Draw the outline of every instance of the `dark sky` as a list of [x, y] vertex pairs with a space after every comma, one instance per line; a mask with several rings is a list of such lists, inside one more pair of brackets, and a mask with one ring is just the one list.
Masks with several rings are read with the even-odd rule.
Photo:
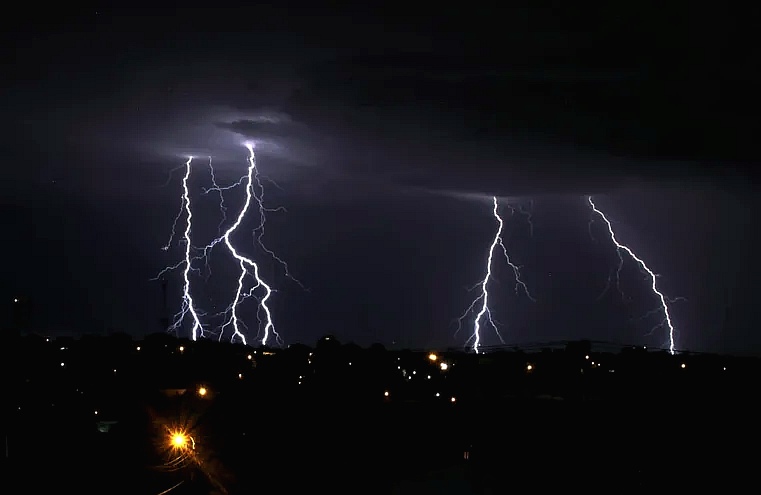
[[[483, 277], [487, 250], [496, 229], [489, 198], [498, 195], [506, 223], [504, 240], [537, 302], [515, 295], [511, 273], [497, 260], [490, 304], [508, 343], [584, 338], [657, 346], [667, 343], [664, 330], [647, 335], [657, 318], [639, 318], [658, 304], [635, 265], [627, 259], [620, 281], [626, 298], [612, 292], [598, 299], [618, 258], [599, 221], [589, 230], [588, 193], [613, 220], [618, 236], [649, 264], [667, 296], [686, 298], [672, 305], [678, 347], [700, 351], [761, 352], [761, 337], [755, 325], [757, 180], [753, 167], [757, 160], [758, 60], [753, 51], [756, 14], [717, 5], [648, 8], [645, 2], [621, 2], [594, 12], [547, 3], [547, 8], [485, 8], [473, 3], [420, 6], [362, 3], [360, 7], [249, 7], [244, 9], [102, 8], [5, 12], [3, 21], [2, 190], [4, 272], [1, 295], [10, 313], [15, 296], [30, 304], [35, 328], [54, 334], [123, 330], [136, 335], [161, 331], [161, 284], [149, 280], [164, 266], [180, 260], [182, 246], [162, 251], [180, 203], [181, 171], [168, 174], [193, 154], [194, 245], [213, 239], [221, 217], [214, 197], [201, 192], [211, 185], [206, 156], [212, 155], [219, 184], [231, 184], [246, 172], [245, 139], [256, 141], [259, 170], [278, 185], [265, 181], [267, 205], [289, 211], [269, 213], [265, 241], [309, 290], [287, 280], [282, 269], [253, 248], [253, 216], [235, 239], [240, 250], [264, 260], [263, 273], [278, 291], [272, 297], [275, 324], [286, 342], [313, 342], [326, 332], [364, 345], [376, 341], [419, 347], [463, 344], [468, 332], [455, 335], [453, 322], [476, 293], [466, 291]], [[211, 276], [191, 279], [199, 308], [212, 313], [231, 301], [237, 277], [236, 266], [222, 248], [213, 254]], [[168, 277], [170, 310], [180, 309], [181, 272]], [[227, 192], [228, 217], [241, 206], [243, 189]], [[241, 306], [241, 315], [255, 332], [255, 303]], [[511, 215], [506, 205], [532, 210], [533, 236], [525, 215]], [[493, 332], [483, 332], [485, 344], [497, 343]]]

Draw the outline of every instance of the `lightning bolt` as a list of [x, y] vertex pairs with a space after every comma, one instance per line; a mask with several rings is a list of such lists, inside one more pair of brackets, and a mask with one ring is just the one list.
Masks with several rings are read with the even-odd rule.
[[185, 174], [182, 181], [182, 207], [179, 214], [175, 218], [172, 228], [172, 232], [169, 241], [162, 249], [166, 251], [171, 246], [175, 233], [176, 226], [179, 219], [184, 213], [186, 217], [186, 225], [182, 242], [185, 246], [184, 259], [177, 264], [166, 268], [160, 272], [154, 280], [158, 279], [167, 272], [183, 266], [183, 280], [184, 280], [182, 305], [180, 310], [175, 316], [168, 330], [177, 332], [188, 314], [191, 314], [192, 322], [191, 338], [195, 341], [199, 336], [203, 337], [203, 327], [200, 321], [199, 313], [196, 309], [191, 293], [189, 275], [192, 270], [192, 263], [196, 258], [192, 256], [191, 234], [192, 224], [192, 217], [191, 202], [188, 187], [188, 181], [190, 176], [192, 157], [189, 157], [185, 165]]
[[617, 277], [620, 272], [624, 261], [623, 252], [626, 252], [632, 259], [636, 261], [642, 270], [647, 273], [651, 281], [651, 290], [656, 295], [660, 302], [660, 309], [663, 313], [664, 317], [663, 321], [656, 327], [665, 326], [668, 328], [669, 338], [669, 351], [672, 355], [675, 354], [675, 329], [672, 322], [667, 299], [657, 286], [657, 281], [658, 275], [651, 270], [629, 247], [619, 242], [613, 230], [611, 223], [604, 213], [597, 208], [591, 196], [587, 196], [588, 202], [593, 212], [600, 216], [606, 225], [610, 238], [615, 245], [619, 259], [619, 263], [617, 271]]
[[[224, 316], [226, 321], [219, 329], [220, 341], [228, 325], [233, 329], [231, 341], [239, 340], [246, 345], [247, 340], [243, 331], [245, 327], [238, 314], [239, 305], [250, 297], [256, 297], [257, 290], [264, 293], [259, 299], [257, 318], [263, 327], [261, 343], [265, 346], [270, 336], [274, 336], [279, 344], [282, 341], [273, 324], [271, 311], [268, 302], [274, 290], [261, 278], [258, 264], [242, 254], [234, 247], [231, 238], [240, 226], [254, 201], [258, 205], [260, 216], [260, 223], [254, 230], [255, 240], [265, 252], [284, 267], [286, 276], [306, 290], [302, 283], [292, 276], [286, 262], [265, 246], [263, 240], [265, 219], [265, 212], [280, 211], [285, 208], [268, 209], [263, 204], [263, 189], [258, 170], [253, 145], [246, 145], [249, 152], [247, 173], [231, 185], [221, 188], [217, 182], [211, 156], [208, 163], [213, 187], [203, 190], [203, 194], [214, 192], [219, 193], [219, 205], [222, 218], [218, 226], [219, 234], [227, 220], [227, 208], [225, 204], [224, 192], [245, 184], [246, 200], [235, 221], [225, 232], [202, 248], [193, 248], [190, 240], [192, 220], [190, 197], [187, 184], [190, 173], [192, 158], [185, 164], [186, 174], [183, 183], [182, 206], [180, 212], [175, 216], [169, 241], [161, 248], [168, 251], [176, 236], [177, 225], [182, 215], [186, 215], [187, 221], [184, 237], [185, 249], [184, 259], [174, 265], [164, 268], [153, 280], [158, 280], [166, 273], [183, 267], [184, 291], [182, 308], [175, 317], [170, 329], [177, 330], [189, 313], [193, 318], [192, 340], [206, 336], [200, 318], [207, 315], [197, 311], [190, 290], [190, 271], [201, 272], [192, 263], [201, 260], [205, 261], [209, 277], [211, 273], [209, 266], [209, 259], [214, 247], [223, 242], [240, 267], [240, 273], [233, 302], [222, 312], [211, 317]], [[245, 279], [250, 273], [256, 281], [250, 289], [244, 292]], [[261, 313], [265, 314], [262, 322]]]
[[[247, 214], [253, 198], [263, 209], [260, 196], [255, 195], [253, 183], [258, 182], [258, 172], [253, 145], [248, 144], [247, 148], [249, 152], [249, 165], [245, 180], [246, 200], [236, 220], [221, 237], [212, 242], [206, 249], [209, 249], [219, 242], [223, 240], [231, 254], [238, 262], [241, 270], [238, 278], [236, 294], [229, 308], [230, 319], [222, 326], [220, 333], [220, 340], [225, 328], [231, 325], [233, 329], [232, 342], [237, 338], [246, 345], [247, 339], [241, 330], [242, 324], [238, 315], [238, 305], [249, 296], [253, 295], [254, 291], [260, 287], [265, 291], [259, 302], [259, 306], [265, 315], [263, 335], [260, 343], [264, 346], [272, 333], [279, 343], [281, 340], [274, 327], [271, 311], [267, 303], [273, 291], [271, 287], [260, 277], [258, 264], [243, 255], [236, 250], [231, 241], [231, 236], [238, 228]], [[248, 292], [244, 294], [244, 281], [250, 270], [255, 280], [255, 284]]]
[[466, 310], [458, 319], [458, 331], [460, 330], [464, 318], [472, 312], [476, 311], [476, 306], [480, 301], [480, 307], [477, 312], [474, 321], [473, 333], [467, 342], [473, 341], [472, 349], [478, 354], [481, 338], [482, 319], [492, 327], [500, 340], [504, 345], [504, 341], [497, 327], [497, 323], [493, 317], [489, 305], [489, 297], [488, 286], [492, 276], [492, 267], [495, 250], [500, 247], [507, 263], [513, 270], [515, 281], [515, 290], [517, 294], [521, 288], [532, 303], [536, 301], [530, 293], [526, 285], [521, 279], [520, 268], [511, 261], [507, 250], [502, 238], [504, 223], [498, 211], [498, 201], [495, 195], [493, 199], [493, 214], [497, 222], [498, 228], [488, 250], [486, 273], [482, 281], [473, 288], [480, 287], [480, 294], [471, 303]]

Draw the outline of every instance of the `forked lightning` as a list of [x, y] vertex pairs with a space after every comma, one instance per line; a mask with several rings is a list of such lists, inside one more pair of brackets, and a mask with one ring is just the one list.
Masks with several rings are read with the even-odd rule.
[[669, 302], [662, 292], [657, 288], [657, 281], [658, 275], [651, 270], [629, 247], [619, 242], [615, 234], [611, 223], [602, 211], [597, 208], [591, 196], [587, 196], [588, 203], [594, 213], [598, 215], [604, 221], [609, 235], [616, 248], [619, 259], [619, 263], [617, 271], [617, 276], [620, 271], [624, 260], [622, 252], [626, 252], [632, 259], [636, 261], [642, 270], [647, 273], [651, 283], [651, 289], [658, 299], [660, 303], [660, 309], [662, 310], [664, 317], [662, 321], [658, 326], [664, 326], [668, 329], [669, 343], [669, 351], [672, 355], [675, 354], [675, 329], [671, 319], [669, 308]]
[[475, 353], [479, 352], [481, 338], [482, 320], [486, 321], [494, 330], [502, 343], [505, 343], [490, 310], [488, 288], [492, 275], [492, 267], [495, 250], [499, 245], [507, 263], [514, 272], [516, 294], [522, 289], [525, 294], [530, 300], [535, 302], [526, 285], [521, 279], [520, 268], [512, 262], [502, 238], [504, 223], [499, 213], [497, 196], [493, 196], [493, 214], [497, 222], [497, 230], [488, 251], [486, 273], [483, 279], [476, 287], [480, 287], [480, 294], [472, 302], [466, 310], [458, 319], [458, 332], [465, 317], [475, 311], [479, 302], [481, 307], [477, 310], [474, 321], [473, 332], [467, 343], [473, 342], [472, 348]]

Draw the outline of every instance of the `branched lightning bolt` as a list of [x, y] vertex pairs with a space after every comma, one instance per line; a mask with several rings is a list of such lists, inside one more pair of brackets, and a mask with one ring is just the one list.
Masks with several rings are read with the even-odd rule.
[[185, 165], [186, 171], [182, 183], [182, 203], [183, 207], [180, 212], [175, 218], [172, 229], [172, 234], [168, 243], [162, 248], [168, 251], [175, 233], [176, 224], [184, 212], [186, 216], [186, 224], [183, 241], [185, 248], [185, 255], [182, 261], [161, 271], [156, 278], [157, 279], [167, 272], [184, 266], [183, 275], [184, 284], [183, 291], [183, 302], [180, 310], [175, 316], [169, 330], [178, 330], [187, 315], [191, 314], [193, 326], [190, 337], [195, 341], [199, 336], [203, 338], [203, 327], [200, 321], [199, 313], [196, 309], [191, 293], [189, 275], [192, 270], [192, 263], [196, 258], [191, 255], [193, 249], [191, 243], [192, 214], [188, 182], [190, 176], [192, 157], [190, 157]]
[[[266, 214], [268, 212], [287, 211], [284, 207], [270, 208], [265, 207], [264, 202], [264, 189], [261, 182], [260, 176], [257, 169], [254, 179], [260, 193], [254, 197], [258, 204], [260, 215], [260, 222], [253, 234], [257, 243], [268, 255], [282, 266], [286, 277], [290, 279], [298, 285], [304, 290], [307, 290], [303, 284], [291, 274], [288, 264], [265, 245], [263, 241], [263, 237], [265, 232]], [[279, 188], [280, 188], [273, 180], [266, 179]]]
[[235, 187], [243, 182], [243, 178], [231, 186], [223, 189], [219, 187], [217, 183], [214, 169], [212, 163], [212, 158], [210, 155], [208, 164], [210, 171], [210, 175], [213, 188], [206, 190], [202, 193], [206, 194], [211, 191], [217, 191], [219, 196], [220, 201], [219, 205], [222, 219], [218, 225], [218, 232], [221, 233], [223, 224], [225, 223], [227, 219], [226, 215], [227, 209], [225, 205], [224, 196], [223, 191], [230, 188]]
[[[236, 250], [231, 241], [231, 236], [241, 224], [249, 209], [252, 199], [260, 203], [260, 198], [254, 193], [254, 183], [258, 174], [253, 146], [248, 145], [249, 155], [249, 166], [245, 180], [246, 200], [236, 220], [225, 232], [222, 237], [215, 240], [207, 247], [208, 250], [223, 239], [229, 251], [238, 262], [241, 270], [234, 299], [229, 308], [230, 319], [221, 327], [220, 339], [225, 327], [232, 325], [233, 333], [231, 340], [238, 338], [246, 345], [246, 338], [240, 328], [244, 325], [239, 319], [237, 310], [240, 303], [257, 288], [262, 287], [265, 293], [260, 300], [260, 308], [265, 314], [264, 328], [261, 343], [265, 346], [271, 333], [280, 341], [280, 337], [275, 330], [270, 309], [267, 303], [273, 291], [269, 285], [260, 278], [259, 271], [259, 266], [252, 260], [242, 255]], [[247, 294], [243, 292], [244, 280], [250, 269], [255, 279], [255, 284]]]
[[620, 262], [618, 266], [617, 274], [619, 273], [623, 264], [623, 256], [622, 251], [627, 253], [632, 259], [636, 261], [642, 270], [647, 273], [651, 281], [651, 290], [656, 295], [659, 300], [664, 317], [663, 321], [656, 327], [665, 326], [668, 328], [669, 336], [669, 351], [672, 355], [675, 354], [675, 329], [672, 322], [667, 299], [657, 286], [657, 281], [658, 275], [651, 270], [629, 247], [620, 243], [617, 239], [612, 227], [611, 223], [604, 213], [597, 208], [591, 196], [588, 196], [588, 202], [593, 212], [600, 216], [606, 225], [610, 238], [615, 245]]
[[497, 327], [497, 323], [493, 317], [489, 305], [488, 285], [492, 277], [492, 265], [494, 254], [497, 246], [501, 247], [503, 253], [508, 264], [512, 269], [515, 277], [515, 289], [517, 294], [521, 288], [531, 301], [536, 301], [529, 292], [527, 286], [522, 280], [520, 274], [520, 267], [512, 263], [502, 239], [502, 234], [504, 223], [499, 213], [497, 197], [493, 196], [493, 215], [497, 221], [498, 227], [494, 238], [489, 248], [487, 260], [486, 275], [476, 287], [480, 286], [480, 294], [472, 302], [466, 310], [458, 319], [458, 332], [461, 327], [463, 319], [469, 314], [475, 310], [477, 303], [481, 303], [480, 308], [475, 316], [473, 333], [467, 342], [473, 341], [472, 349], [478, 354], [481, 337], [480, 334], [482, 317], [489, 323], [500, 340], [504, 345], [504, 341]]
[[516, 208], [508, 203], [507, 206], [511, 211], [511, 214], [515, 214], [518, 213], [524, 216], [529, 227], [529, 233], [532, 238], [534, 232], [533, 217], [533, 200], [530, 200], [528, 207], [527, 207], [522, 204]]

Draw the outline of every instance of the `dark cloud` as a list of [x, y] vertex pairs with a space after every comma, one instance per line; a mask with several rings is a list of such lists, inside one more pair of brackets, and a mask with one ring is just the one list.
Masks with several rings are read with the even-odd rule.
[[[533, 67], [486, 59], [400, 52], [322, 61], [302, 70], [288, 97], [274, 105], [281, 113], [278, 121], [243, 119], [219, 123], [218, 127], [286, 149], [292, 162], [323, 166], [332, 173], [386, 183], [434, 189], [505, 195], [519, 195], [556, 192], [582, 193], [613, 189], [645, 181], [736, 179], [744, 173], [742, 166], [728, 173], [727, 162], [739, 148], [729, 145], [727, 128], [719, 134], [715, 126], [702, 121], [699, 131], [668, 112], [660, 113], [649, 100], [664, 97], [652, 90], [653, 76], [647, 67], [620, 68], [564, 65]], [[710, 148], [712, 141], [721, 148], [715, 157], [725, 159], [720, 170], [710, 153], [694, 143], [696, 139]], [[708, 131], [716, 133], [713, 141], [704, 137]]]

